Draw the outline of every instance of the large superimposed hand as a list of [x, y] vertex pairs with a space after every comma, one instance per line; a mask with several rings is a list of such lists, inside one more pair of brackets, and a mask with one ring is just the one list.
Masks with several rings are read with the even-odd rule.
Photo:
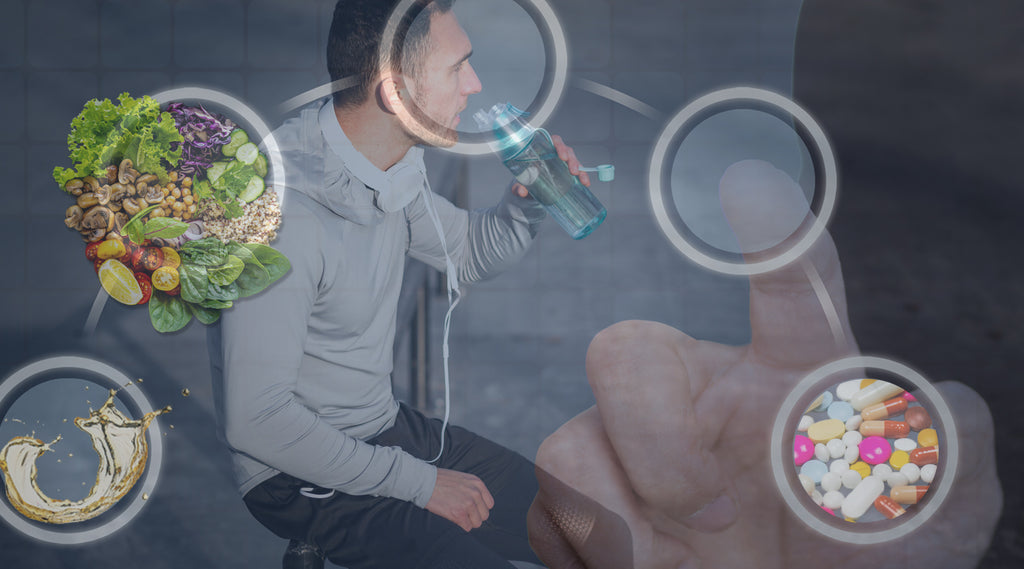
[[[566, 423], [543, 444], [536, 458], [541, 489], [531, 511], [531, 542], [541, 559], [553, 569], [578, 568], [655, 569], [689, 567], [741, 568], [844, 567], [967, 568], [975, 565], [987, 547], [1003, 501], [996, 473], [991, 419], [985, 402], [965, 385], [949, 382], [937, 385], [954, 413], [960, 438], [961, 463], [952, 493], [930, 522], [907, 537], [874, 546], [854, 546], [817, 535], [787, 509], [774, 484], [768, 457], [769, 430], [784, 398], [805, 374], [825, 363], [857, 352], [848, 322], [838, 254], [826, 234], [798, 260], [778, 270], [750, 278], [751, 344], [733, 347], [696, 340], [663, 324], [633, 321], [616, 324], [595, 337], [587, 354], [587, 374], [598, 404]], [[721, 183], [723, 207], [744, 251], [760, 249], [759, 243], [793, 231], [794, 210], [805, 225], [813, 221], [794, 181], [764, 162], [742, 162], [729, 169]], [[830, 320], [809, 275], [818, 275], [835, 309]]]

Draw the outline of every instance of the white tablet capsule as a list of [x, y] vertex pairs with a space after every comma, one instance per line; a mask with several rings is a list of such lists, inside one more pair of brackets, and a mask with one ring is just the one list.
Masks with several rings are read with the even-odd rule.
[[879, 403], [901, 394], [904, 389], [891, 383], [883, 381], [876, 381], [860, 390], [851, 398], [850, 403], [856, 411], [860, 412], [866, 407], [875, 403]]
[[831, 462], [829, 466], [829, 471], [834, 473], [838, 473], [840, 474], [850, 469], [850, 464], [846, 460], [842, 459], [838, 459]]
[[806, 432], [810, 426], [815, 422], [814, 418], [808, 415], [803, 415], [798, 424], [797, 430], [800, 432]]
[[896, 450], [901, 450], [908, 453], [918, 447], [917, 442], [912, 439], [908, 438], [901, 438], [894, 441], [893, 445]]
[[843, 401], [849, 401], [860, 389], [861, 380], [859, 379], [845, 381], [836, 387], [836, 394], [839, 399]]
[[841, 439], [847, 447], [859, 445], [863, 439], [863, 435], [857, 431], [849, 431], [843, 435]]
[[859, 447], [856, 445], [848, 445], [844, 456], [844, 460], [851, 464], [856, 463], [859, 459]]
[[862, 479], [861, 475], [856, 471], [851, 469], [842, 473], [841, 480], [843, 487], [849, 489], [853, 489], [861, 483]]
[[811, 494], [812, 501], [817, 505], [820, 506], [822, 505], [823, 497], [821, 493], [816, 489]]
[[827, 442], [826, 446], [829, 453], [830, 457], [834, 459], [842, 457], [845, 455], [846, 446], [841, 439], [832, 439]]
[[815, 458], [823, 462], [827, 462], [830, 457], [829, 451], [824, 443], [816, 443], [814, 452]]
[[842, 487], [841, 475], [835, 472], [828, 472], [821, 478], [821, 489], [827, 492], [837, 491]]
[[862, 423], [864, 419], [858, 414], [853, 416], [845, 422], [845, 426], [847, 431], [857, 431]]
[[938, 467], [934, 464], [928, 464], [920, 467], [920, 480], [926, 484], [931, 484], [933, 481]]
[[805, 474], [799, 474], [798, 478], [805, 492], [809, 495], [815, 490], [815, 484], [809, 476]]
[[842, 514], [846, 517], [856, 519], [862, 516], [872, 506], [875, 499], [883, 493], [884, 489], [884, 484], [882, 480], [875, 476], [868, 476], [861, 481], [846, 497], [842, 504]]
[[901, 467], [899, 472], [907, 478], [909, 484], [914, 484], [920, 477], [921, 469], [916, 465], [912, 463], [908, 463]]
[[893, 470], [887, 463], [882, 463], [874, 466], [872, 470], [872, 475], [879, 478], [884, 481], [888, 476], [892, 474]]
[[909, 485], [910, 483], [907, 476], [901, 472], [894, 472], [888, 476], [885, 481], [892, 488]]
[[844, 502], [844, 497], [842, 493], [838, 491], [828, 491], [823, 497], [823, 505], [833, 510], [837, 510], [841, 508]]

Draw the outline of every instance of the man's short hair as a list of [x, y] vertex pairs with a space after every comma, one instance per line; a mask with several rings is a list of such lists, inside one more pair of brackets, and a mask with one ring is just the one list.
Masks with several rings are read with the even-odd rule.
[[[328, 70], [332, 81], [354, 76], [358, 78], [358, 85], [334, 93], [334, 106], [339, 107], [350, 107], [359, 105], [366, 101], [380, 73], [380, 45], [386, 24], [400, 0], [337, 0], [329, 34], [326, 54]], [[420, 70], [419, 65], [428, 48], [431, 15], [448, 12], [455, 0], [415, 0], [397, 26], [394, 45], [388, 58], [393, 70], [415, 77]]]

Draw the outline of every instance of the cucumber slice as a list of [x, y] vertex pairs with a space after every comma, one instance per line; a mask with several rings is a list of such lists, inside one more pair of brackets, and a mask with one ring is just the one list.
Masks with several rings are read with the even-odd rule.
[[259, 153], [259, 154], [255, 162], [253, 163], [253, 167], [255, 171], [259, 176], [264, 177], [267, 175], [268, 171], [267, 159], [263, 153]]
[[230, 163], [223, 161], [218, 162], [214, 162], [207, 170], [207, 176], [211, 183], [214, 182], [223, 175]]
[[223, 155], [229, 157], [234, 156], [240, 147], [249, 142], [249, 138], [246, 132], [241, 129], [236, 129], [232, 131], [229, 142], [222, 147], [221, 151]]
[[249, 181], [245, 189], [240, 193], [238, 197], [247, 203], [251, 202], [259, 197], [265, 191], [265, 185], [263, 179], [258, 176], [254, 176]]
[[250, 142], [243, 145], [237, 149], [236, 158], [238, 161], [246, 165], [253, 164], [256, 160], [259, 154], [258, 147], [254, 144]]

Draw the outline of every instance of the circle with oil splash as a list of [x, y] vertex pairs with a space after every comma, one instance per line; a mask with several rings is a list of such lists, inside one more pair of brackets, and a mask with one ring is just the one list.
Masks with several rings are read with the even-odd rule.
[[[162, 437], [148, 437], [149, 455], [148, 464], [134, 489], [126, 497], [126, 502], [86, 524], [49, 525], [33, 522], [16, 512], [6, 500], [0, 500], [0, 517], [12, 527], [25, 535], [45, 542], [68, 545], [87, 543], [108, 537], [131, 522], [144, 506], [148, 496], [155, 489], [160, 473], [163, 455]], [[97, 399], [102, 399], [105, 389], [118, 389], [118, 396], [141, 414], [153, 413], [152, 406], [137, 384], [121, 371], [107, 364], [94, 359], [78, 356], [53, 356], [29, 363], [14, 371], [0, 383], [0, 410], [6, 411], [23, 395], [37, 385], [57, 378], [88, 377], [84, 384], [97, 384]], [[159, 420], [154, 418], [150, 424], [159, 432]], [[30, 429], [34, 420], [23, 420]]]

